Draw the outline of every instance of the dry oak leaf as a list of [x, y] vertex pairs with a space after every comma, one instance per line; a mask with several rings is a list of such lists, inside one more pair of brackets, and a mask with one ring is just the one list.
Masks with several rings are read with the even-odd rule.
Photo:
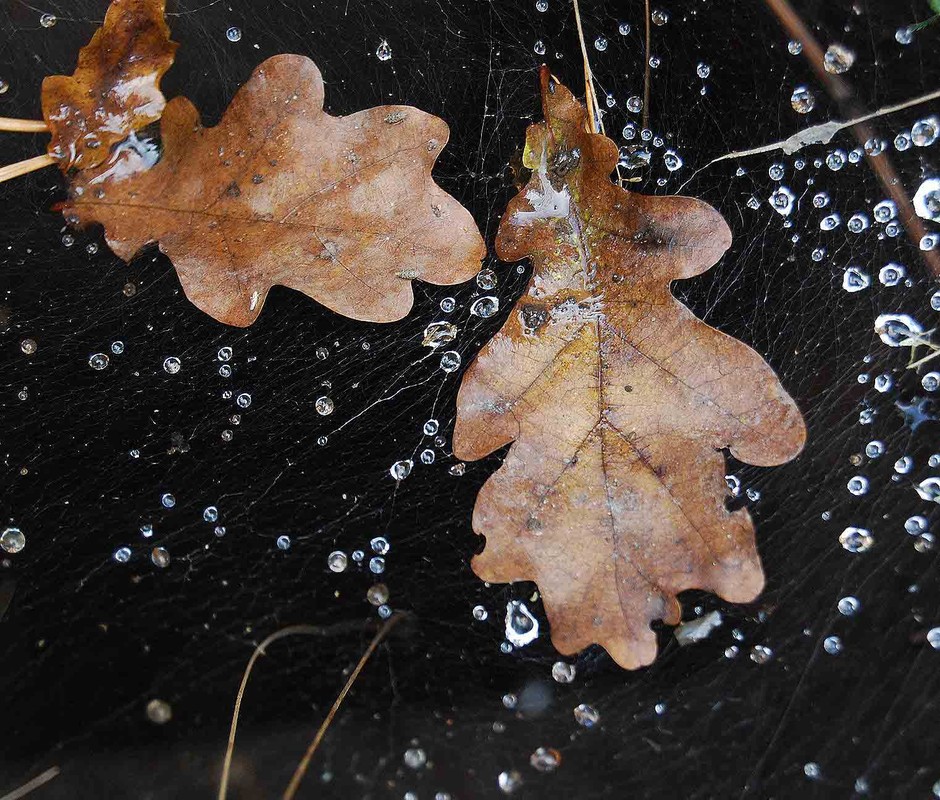
[[238, 92], [217, 127], [202, 127], [197, 109], [184, 97], [170, 101], [161, 119], [162, 156], [153, 167], [142, 163], [148, 156], [135, 146], [118, 146], [110, 163], [77, 174], [65, 213], [83, 223], [101, 222], [110, 248], [127, 261], [146, 244], [156, 241], [175, 266], [186, 295], [196, 306], [223, 323], [249, 326], [258, 316], [271, 285], [293, 287], [338, 313], [357, 320], [387, 322], [404, 318], [413, 305], [412, 278], [443, 285], [465, 282], [478, 272], [486, 248], [470, 213], [434, 182], [430, 172], [450, 133], [442, 119], [408, 106], [381, 106], [338, 118], [323, 111], [324, 89], [320, 71], [308, 57], [282, 54], [262, 63]]
[[94, 168], [109, 158], [111, 148], [160, 118], [166, 103], [159, 86], [162, 77], [173, 63], [177, 45], [169, 39], [170, 33], [164, 18], [165, 0], [113, 0], [102, 25], [79, 54], [78, 64], [72, 76], [55, 75], [44, 78], [41, 95], [43, 115], [52, 135], [48, 150], [63, 170]]
[[473, 514], [473, 530], [486, 538], [486, 547], [471, 562], [476, 575], [489, 582], [536, 581], [543, 599], [555, 648], [567, 655], [599, 642], [620, 666], [631, 669], [651, 663], [657, 653], [652, 621], [680, 622], [679, 591], [707, 588], [732, 602], [751, 602], [764, 586], [748, 511], [727, 511], [724, 449], [755, 465], [775, 465], [796, 457], [806, 439], [802, 416], [769, 367], [752, 349], [703, 323], [671, 295], [669, 282], [707, 271], [730, 245], [731, 234], [721, 215], [708, 205], [692, 198], [646, 196], [622, 190], [609, 180], [619, 157], [615, 143], [603, 136], [585, 132], [589, 120], [583, 107], [542, 68], [543, 123], [529, 126], [523, 158], [532, 178], [508, 206], [499, 226], [495, 250], [503, 260], [534, 259], [534, 274], [526, 292], [503, 327], [468, 368], [459, 392], [454, 452], [459, 459], [476, 460], [514, 441], [501, 467], [480, 490]]

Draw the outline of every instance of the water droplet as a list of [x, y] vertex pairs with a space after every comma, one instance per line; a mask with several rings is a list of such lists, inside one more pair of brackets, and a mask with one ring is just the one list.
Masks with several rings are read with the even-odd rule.
[[866, 477], [857, 475], [853, 477], [848, 481], [847, 486], [848, 491], [852, 494], [858, 496], [864, 495], [868, 490], [869, 486], [869, 482]]
[[846, 160], [846, 155], [844, 151], [840, 149], [837, 149], [827, 154], [825, 162], [828, 168], [833, 171], [839, 171], [845, 166]]
[[576, 676], [576, 666], [562, 661], [558, 661], [553, 664], [552, 671], [552, 676], [555, 681], [559, 683], [566, 684], [573, 682]]
[[391, 59], [392, 55], [392, 50], [387, 40], [383, 39], [379, 44], [375, 52], [377, 58], [381, 61], [387, 61]]
[[374, 606], [380, 606], [388, 602], [389, 596], [389, 591], [387, 586], [383, 583], [378, 583], [368, 587], [366, 594], [367, 601]]
[[921, 384], [924, 389], [929, 392], [936, 392], [940, 386], [940, 372], [932, 371], [923, 376], [921, 380]]
[[940, 503], [940, 478], [936, 477], [930, 477], [925, 479], [914, 487], [920, 497], [925, 500]]
[[840, 535], [839, 540], [842, 547], [849, 552], [854, 553], [860, 553], [868, 551], [874, 544], [874, 538], [870, 532], [866, 529], [855, 527], [846, 527]]
[[337, 550], [330, 553], [327, 560], [328, 566], [331, 571], [335, 573], [343, 572], [347, 568], [348, 560], [345, 552]]
[[792, 92], [790, 100], [792, 108], [798, 113], [802, 114], [806, 114], [813, 110], [815, 106], [815, 97], [808, 87], [804, 86], [797, 86]]
[[549, 6], [548, 0], [537, 0], [536, 4], [536, 8], [539, 12], [543, 13], [547, 11]]
[[498, 283], [496, 273], [491, 269], [486, 268], [480, 271], [476, 277], [476, 282], [479, 287], [484, 290], [487, 291], [494, 289]]
[[642, 111], [643, 105], [643, 99], [639, 96], [635, 95], [628, 98], [626, 102], [627, 110], [633, 113], [638, 113]]
[[788, 52], [792, 55], [798, 55], [803, 51], [803, 46], [801, 42], [797, 40], [790, 40], [787, 46]]
[[552, 772], [558, 767], [561, 762], [561, 756], [558, 751], [552, 748], [538, 747], [530, 757], [530, 765], [539, 772]]
[[936, 222], [940, 222], [940, 178], [929, 178], [922, 182], [914, 196], [913, 201], [916, 213], [922, 218]]
[[470, 313], [481, 318], [487, 318], [492, 316], [499, 310], [499, 298], [492, 296], [485, 296], [474, 301], [470, 308]]
[[282, 535], [277, 538], [276, 543], [277, 548], [283, 551], [289, 550], [291, 546], [291, 541], [288, 535]]
[[837, 606], [839, 613], [845, 616], [852, 616], [857, 613], [861, 606], [860, 600], [853, 596], [847, 596], [839, 599]]
[[517, 770], [510, 770], [499, 773], [497, 781], [499, 788], [503, 793], [508, 795], [513, 793], [519, 789], [523, 783], [522, 777]]
[[385, 570], [385, 559], [380, 556], [375, 556], [369, 560], [369, 569], [374, 574], [382, 574]]
[[844, 273], [842, 285], [844, 290], [850, 293], [859, 292], [869, 287], [871, 282], [870, 276], [856, 267], [849, 267]]
[[596, 50], [602, 52], [607, 50], [608, 44], [607, 38], [599, 34], [594, 41], [594, 46]]
[[582, 703], [575, 707], [573, 711], [574, 717], [577, 723], [583, 727], [588, 728], [594, 727], [600, 720], [600, 714], [594, 707]]
[[151, 560], [153, 564], [159, 568], [165, 568], [170, 564], [171, 558], [169, 553], [164, 547], [154, 547], [151, 552]]
[[57, 17], [53, 14], [49, 13], [43, 13], [40, 18], [40, 25], [44, 28], [50, 28], [56, 25], [57, 21]]
[[318, 414], [322, 416], [327, 416], [333, 413], [334, 409], [334, 403], [330, 397], [322, 396], [315, 400], [315, 409]]
[[895, 33], [895, 39], [899, 44], [908, 45], [912, 42], [914, 33], [913, 26], [906, 26], [897, 29]]
[[917, 121], [911, 128], [911, 140], [914, 145], [920, 147], [924, 147], [932, 145], [937, 139], [940, 132], [940, 120], [935, 116], [931, 116]]
[[[934, 627], [927, 632], [926, 639], [932, 648], [940, 650], [940, 627]], [[935, 787], [935, 793], [939, 798], [940, 796], [936, 791], [936, 785]]]
[[923, 333], [923, 329], [918, 322], [908, 315], [904, 314], [883, 314], [876, 317], [874, 329], [884, 343], [892, 347], [913, 346], [920, 339], [915, 335]]
[[217, 354], [217, 359], [221, 362], [228, 362], [232, 357], [233, 353], [233, 349], [229, 346], [225, 346], [220, 348]]
[[181, 362], [179, 358], [174, 356], [170, 356], [165, 359], [163, 363], [163, 369], [169, 374], [177, 374], [181, 368]]
[[247, 409], [251, 405], [252, 401], [252, 396], [248, 393], [240, 393], [236, 398], [236, 402], [237, 406], [243, 409]]
[[806, 777], [812, 780], [818, 779], [821, 775], [821, 770], [818, 764], [814, 762], [807, 762], [804, 766], [804, 773]]
[[890, 263], [882, 267], [879, 273], [879, 281], [884, 285], [889, 287], [898, 285], [906, 274], [906, 270], [902, 265], [894, 263]]
[[843, 651], [843, 644], [839, 636], [832, 635], [825, 638], [823, 644], [824, 651], [831, 655], [837, 655]]
[[768, 647], [764, 645], [756, 645], [751, 648], [750, 657], [753, 662], [759, 664], [764, 664], [771, 660], [773, 656], [773, 651]]
[[710, 74], [710, 66], [703, 62], [699, 62], [696, 68], [696, 72], [699, 77], [705, 80]]
[[782, 186], [771, 194], [768, 201], [773, 209], [783, 216], [787, 216], [792, 212], [795, 196], [788, 187]]
[[472, 610], [472, 615], [475, 620], [480, 621], [485, 621], [488, 617], [488, 613], [486, 609], [481, 605], [475, 605]]
[[405, 765], [412, 769], [416, 770], [422, 768], [427, 763], [427, 757], [424, 750], [418, 747], [414, 747], [406, 750], [403, 756], [403, 761]]
[[14, 554], [24, 550], [26, 543], [26, 539], [24, 534], [19, 528], [13, 527], [8, 527], [0, 535], [0, 547], [6, 552], [10, 554]]
[[172, 708], [166, 701], [159, 699], [151, 699], [146, 706], [146, 716], [152, 723], [160, 725], [168, 723], [172, 717]]
[[505, 620], [505, 631], [506, 639], [514, 646], [521, 647], [530, 643], [538, 637], [539, 631], [539, 624], [535, 617], [531, 614], [523, 602], [514, 600], [507, 603], [507, 608]]
[[89, 357], [88, 363], [90, 367], [96, 370], [102, 370], [108, 367], [109, 363], [109, 356], [104, 353], [95, 353]]
[[129, 547], [124, 546], [117, 549], [113, 554], [113, 559], [119, 563], [127, 563], [130, 559], [131, 555], [131, 551]]
[[37, 353], [38, 346], [35, 340], [30, 338], [26, 338], [21, 341], [20, 346], [22, 352], [27, 355], [31, 355]]
[[449, 373], [458, 369], [461, 363], [461, 357], [459, 353], [455, 351], [447, 351], [442, 356], [440, 362], [440, 367], [444, 372]]
[[165, 508], [169, 509], [174, 507], [176, 503], [176, 500], [173, 494], [168, 493], [164, 493], [161, 497], [161, 503]]
[[847, 224], [847, 228], [852, 234], [857, 234], [868, 228], [870, 224], [868, 217], [865, 214], [857, 213], [851, 216]]
[[425, 329], [422, 344], [423, 346], [435, 349], [445, 344], [452, 342], [456, 337], [458, 330], [454, 324], [444, 321], [431, 322]]
[[839, 44], [832, 44], [828, 48], [824, 56], [824, 69], [831, 74], [842, 74], [848, 71], [854, 63], [856, 58], [855, 53], [850, 50], [843, 45]]
[[865, 452], [868, 457], [872, 459], [878, 458], [884, 453], [885, 447], [884, 443], [877, 440], [873, 440], [866, 445]]
[[673, 150], [667, 149], [663, 155], [663, 161], [668, 171], [675, 172], [683, 166], [683, 162], [680, 156]]
[[829, 214], [820, 221], [820, 229], [824, 231], [829, 231], [833, 230], [841, 224], [841, 217], [837, 214]]
[[395, 462], [390, 468], [390, 473], [393, 479], [397, 481], [403, 480], [409, 476], [413, 468], [413, 461], [409, 459], [406, 459]]
[[237, 27], [232, 26], [227, 29], [226, 33], [226, 37], [229, 41], [234, 43], [240, 41], [242, 37], [242, 31]]

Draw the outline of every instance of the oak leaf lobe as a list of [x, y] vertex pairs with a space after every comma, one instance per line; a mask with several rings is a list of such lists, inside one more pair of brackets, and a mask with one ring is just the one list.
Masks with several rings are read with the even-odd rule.
[[163, 75], [173, 63], [177, 46], [171, 39], [165, 19], [165, 0], [112, 0], [103, 23], [86, 46], [81, 49], [75, 71], [72, 76], [56, 75], [46, 77], [42, 83], [41, 98], [43, 115], [52, 135], [47, 151], [58, 161], [63, 171], [95, 167], [109, 158], [111, 148], [160, 118], [166, 103], [159, 86]]

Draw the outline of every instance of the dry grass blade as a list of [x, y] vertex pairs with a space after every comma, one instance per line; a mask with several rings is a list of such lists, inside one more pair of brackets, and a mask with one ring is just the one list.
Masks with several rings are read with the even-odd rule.
[[41, 120], [32, 120], [0, 117], [0, 131], [9, 132], [32, 133], [48, 132], [49, 128], [45, 121]]
[[0, 183], [2, 183], [37, 170], [50, 166], [56, 163], [55, 159], [48, 155], [41, 155], [0, 168]]
[[283, 800], [293, 800], [311, 760], [345, 698], [358, 678], [362, 670], [378, 646], [397, 623], [403, 618], [404, 614], [396, 613], [387, 620], [377, 633], [363, 654], [318, 730], [299, 763], [283, 795]]
[[1, 800], [19, 800], [50, 781], [60, 774], [60, 768], [57, 766], [53, 766], [34, 778], [10, 792], [2, 796]]
[[321, 628], [309, 625], [295, 625], [283, 628], [266, 637], [254, 650], [246, 666], [236, 697], [224, 761], [218, 794], [218, 800], [224, 800], [227, 794], [235, 739], [242, 699], [251, 673], [255, 663], [260, 656], [265, 654], [265, 648], [278, 640], [295, 635], [319, 635], [324, 632]]

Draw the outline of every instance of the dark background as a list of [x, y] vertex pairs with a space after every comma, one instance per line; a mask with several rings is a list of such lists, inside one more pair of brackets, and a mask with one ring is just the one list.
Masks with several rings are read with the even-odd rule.
[[[525, 782], [515, 796], [558, 798], [856, 797], [871, 797], [927, 798], [940, 775], [940, 654], [925, 643], [925, 631], [940, 623], [937, 551], [917, 552], [903, 521], [937, 506], [920, 500], [911, 485], [932, 473], [926, 458], [940, 446], [934, 421], [912, 430], [894, 404], [927, 395], [906, 365], [909, 350], [884, 347], [872, 330], [877, 313], [904, 310], [930, 329], [937, 318], [927, 299], [937, 288], [907, 237], [819, 231], [824, 213], [866, 211], [887, 195], [864, 163], [833, 172], [812, 160], [858, 145], [846, 131], [829, 146], [728, 161], [705, 169], [682, 189], [715, 205], [732, 225], [736, 243], [715, 269], [674, 289], [705, 320], [762, 352], [806, 414], [811, 438], [800, 460], [772, 471], [729, 465], [749, 490], [769, 587], [753, 607], [733, 607], [705, 594], [686, 597], [685, 616], [720, 608], [725, 622], [702, 644], [680, 648], [664, 629], [660, 659], [648, 669], [625, 673], [596, 647], [579, 654], [573, 684], [552, 681], [555, 654], [532, 584], [486, 587], [468, 569], [478, 542], [469, 525], [476, 491], [499, 464], [499, 454], [452, 476], [449, 443], [460, 372], [445, 376], [420, 342], [427, 323], [448, 317], [461, 328], [455, 344], [466, 363], [502, 322], [530, 274], [494, 261], [502, 312], [486, 322], [468, 314], [477, 286], [415, 286], [415, 311], [401, 323], [374, 326], [345, 320], [298, 294], [276, 287], [252, 329], [226, 329], [187, 303], [169, 261], [150, 249], [128, 266], [109, 253], [98, 230], [78, 231], [71, 247], [54, 205], [65, 185], [52, 168], [0, 186], [0, 522], [23, 529], [27, 548], [0, 561], [0, 593], [8, 603], [0, 623], [0, 793], [55, 765], [62, 770], [35, 797], [214, 797], [237, 684], [254, 644], [287, 623], [329, 626], [323, 636], [279, 641], [259, 662], [245, 697], [236, 755], [233, 797], [278, 797], [301, 753], [379, 623], [364, 593], [377, 579], [361, 566], [333, 575], [325, 565], [330, 550], [366, 549], [376, 534], [391, 541], [385, 576], [393, 608], [411, 612], [369, 663], [312, 764], [301, 795], [326, 798], [499, 797], [497, 774], [516, 768]], [[290, 51], [314, 57], [325, 77], [327, 109], [339, 115], [386, 102], [414, 104], [447, 120], [453, 135], [434, 175], [473, 212], [489, 243], [512, 188], [507, 167], [538, 111], [535, 41], [544, 40], [551, 69], [580, 94], [584, 88], [571, 4], [556, 0], [541, 14], [532, 0], [271, 0], [169, 0], [170, 23], [180, 54], [163, 84], [168, 97], [186, 93], [213, 123], [250, 71], [267, 56]], [[713, 157], [775, 141], [839, 115], [762, 2], [661, 0], [670, 21], [654, 30], [650, 127], [680, 153], [686, 166], [670, 176], [658, 147], [636, 190], [672, 194]], [[808, 0], [795, 5], [823, 43], [842, 41], [858, 55], [848, 78], [869, 110], [936, 89], [938, 24], [900, 47], [893, 32], [929, 15], [926, 2]], [[3, 0], [0, 115], [39, 118], [39, 85], [46, 74], [71, 72], [77, 52], [104, 16], [103, 0]], [[628, 96], [643, 93], [643, 2], [582, 0], [585, 33], [598, 82], [618, 101], [606, 117], [607, 130], [621, 145]], [[525, 598], [543, 625], [537, 643], [501, 654], [506, 601]], [[938, 167], [936, 147], [887, 152], [911, 192]], [[387, 470], [431, 443], [420, 429], [434, 416], [448, 442], [397, 487]], [[798, 205], [786, 220], [768, 205], [771, 163], [781, 163]], [[1, 134], [5, 164], [43, 152], [42, 136]], [[847, 524], [871, 528], [877, 543], [869, 553], [848, 554], [837, 540]], [[874, 123], [888, 140], [937, 107], [936, 102]], [[873, 287], [856, 295], [842, 291], [842, 271], [851, 264], [873, 275]], [[528, 757], [539, 746], [557, 748], [563, 763], [550, 775], [532, 769]], [[790, 109], [789, 94], [801, 82], [815, 90], [817, 109], [803, 117]], [[908, 266], [909, 285], [882, 287], [877, 268], [892, 259]], [[598, 708], [602, 721], [591, 731], [577, 726], [571, 710], [582, 701]], [[156, 726], [144, 711], [154, 697], [172, 705], [173, 721]], [[857, 375], [893, 373], [896, 387], [881, 395]], [[234, 348], [232, 378], [219, 377], [216, 353], [223, 344]], [[423, 770], [404, 767], [402, 753], [416, 744], [428, 754]], [[881, 459], [850, 462], [874, 438], [887, 444]], [[228, 534], [217, 539], [201, 512], [215, 504]], [[869, 494], [852, 497], [845, 482], [856, 473], [871, 479]], [[863, 606], [853, 618], [838, 614], [835, 603], [851, 593]], [[173, 562], [163, 571], [148, 560], [153, 545], [167, 547]], [[332, 417], [317, 416], [313, 401], [326, 393], [336, 402]], [[914, 471], [892, 481], [894, 461], [912, 455]], [[91, 353], [109, 352], [111, 365], [100, 373], [87, 365]], [[773, 659], [759, 665], [748, 657], [754, 644], [772, 648]], [[223, 396], [226, 388], [253, 396], [245, 411]], [[844, 652], [829, 656], [821, 644], [828, 635], [841, 636]], [[816, 191], [829, 192], [831, 209], [812, 208]], [[183, 360], [176, 376], [161, 368], [168, 355]], [[374, 52], [385, 38], [394, 57], [381, 63]], [[126, 565], [110, 557], [123, 544], [134, 552]], [[501, 704], [507, 691], [523, 698], [515, 712]], [[437, 307], [446, 295], [458, 300], [450, 316]], [[490, 611], [485, 623], [470, 616], [478, 602]], [[877, 410], [871, 426], [858, 423], [864, 407]], [[27, 336], [39, 343], [34, 356], [19, 349]], [[38, 24], [43, 12], [58, 14], [54, 28]], [[172, 511], [160, 506], [165, 491], [178, 499]], [[819, 763], [820, 777], [805, 777], [806, 762]], [[230, 25], [243, 30], [237, 44], [225, 38]], [[599, 33], [610, 42], [603, 53], [591, 46]], [[155, 525], [152, 541], [138, 533], [143, 522]], [[274, 545], [283, 533], [293, 541], [286, 553]]]

